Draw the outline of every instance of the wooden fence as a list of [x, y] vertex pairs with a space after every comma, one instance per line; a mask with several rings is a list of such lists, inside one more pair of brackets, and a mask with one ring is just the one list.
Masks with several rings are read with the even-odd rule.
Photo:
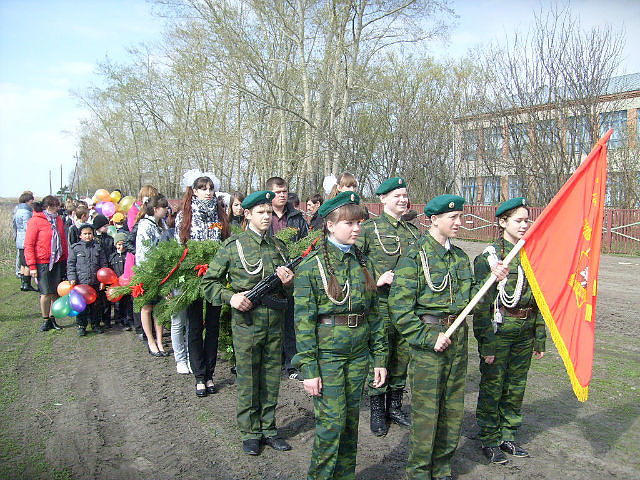
[[[632, 255], [640, 255], [640, 209], [619, 209], [605, 208], [603, 226], [602, 252]], [[458, 238], [470, 240], [484, 241], [488, 242], [496, 238], [498, 230], [495, 216], [496, 206], [472, 205], [464, 205], [463, 223]], [[425, 204], [412, 204], [411, 208], [417, 211], [419, 215], [416, 220], [419, 224], [420, 230], [425, 231], [428, 225], [423, 213]], [[364, 203], [366, 207], [373, 216], [379, 215], [382, 211], [382, 205], [378, 203]], [[542, 207], [529, 207], [531, 220], [535, 221], [542, 211]]]

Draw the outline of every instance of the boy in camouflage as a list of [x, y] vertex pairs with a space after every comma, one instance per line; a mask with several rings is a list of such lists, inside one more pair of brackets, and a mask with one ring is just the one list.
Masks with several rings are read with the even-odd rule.
[[[456, 237], [460, 226], [464, 199], [455, 195], [440, 195], [429, 202], [423, 210], [431, 222], [428, 232], [420, 238], [398, 262], [388, 301], [391, 319], [409, 344], [411, 351], [409, 373], [412, 396], [412, 421], [410, 435], [410, 451], [406, 471], [408, 480], [451, 479], [451, 461], [458, 444], [464, 411], [464, 396], [467, 362], [467, 324], [463, 324], [448, 338], [443, 334], [471, 299], [473, 279], [468, 256], [459, 248], [451, 244], [450, 239]], [[503, 277], [507, 274], [501, 264], [495, 267], [495, 274]]]
[[386, 373], [387, 347], [384, 335], [384, 323], [378, 309], [375, 280], [371, 274], [372, 264], [365, 259], [355, 243], [360, 230], [359, 222], [364, 216], [356, 193], [344, 192], [321, 205], [318, 213], [324, 220], [324, 236], [321, 248], [308, 255], [298, 267], [294, 287], [297, 349], [293, 362], [304, 373], [304, 389], [313, 396], [316, 421], [316, 430], [311, 463], [306, 477], [310, 480], [346, 480], [355, 479], [355, 471], [360, 403], [371, 358], [374, 366], [374, 387], [379, 388], [385, 383]]
[[383, 317], [389, 352], [387, 368], [388, 373], [386, 385], [377, 389], [373, 385], [374, 376], [371, 368], [368, 379], [368, 391], [371, 406], [370, 425], [371, 431], [378, 436], [386, 435], [388, 429], [387, 419], [404, 426], [410, 426], [410, 417], [401, 410], [409, 357], [409, 349], [407, 343], [391, 322], [388, 311], [388, 293], [394, 278], [394, 270], [399, 259], [420, 237], [419, 228], [401, 219], [402, 215], [406, 212], [408, 205], [407, 185], [403, 178], [395, 177], [386, 180], [379, 186], [376, 192], [383, 206], [383, 211], [379, 217], [369, 219], [362, 224], [357, 244], [364, 255], [371, 260], [380, 274], [377, 279], [377, 289], [381, 313]]
[[[493, 463], [503, 464], [508, 462], [505, 452], [518, 457], [527, 457], [528, 453], [515, 443], [515, 434], [522, 421], [521, 409], [532, 352], [538, 359], [544, 356], [546, 334], [545, 325], [521, 266], [517, 255], [510, 264], [508, 277], [498, 284], [494, 284], [475, 309], [473, 327], [479, 350], [481, 375], [476, 414], [484, 454]], [[506, 256], [527, 231], [529, 214], [524, 197], [507, 200], [496, 209], [500, 231], [499, 240], [490, 246], [480, 255], [475, 258], [474, 265], [475, 277], [479, 280], [485, 278], [490, 271], [490, 264]]]
[[276, 294], [283, 298], [291, 294], [293, 272], [282, 265], [288, 262], [288, 253], [285, 244], [277, 238], [265, 235], [271, 223], [272, 211], [271, 202], [275, 195], [270, 191], [258, 191], [248, 196], [241, 204], [249, 224], [245, 231], [226, 240], [218, 251], [203, 278], [202, 285], [205, 299], [215, 305], [224, 302], [232, 306], [232, 330], [234, 350], [237, 364], [237, 422], [243, 438], [243, 451], [249, 455], [260, 455], [262, 442], [277, 450], [291, 450], [290, 444], [278, 436], [275, 419], [275, 413], [280, 383], [284, 310], [276, 310], [262, 304], [254, 307], [245, 294], [261, 280], [275, 271], [284, 287]]

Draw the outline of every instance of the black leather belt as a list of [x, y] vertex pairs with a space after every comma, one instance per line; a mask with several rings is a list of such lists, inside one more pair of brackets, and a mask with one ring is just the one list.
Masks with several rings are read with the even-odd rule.
[[459, 314], [448, 315], [443, 317], [439, 317], [432, 315], [428, 314], [424, 314], [419, 316], [421, 321], [426, 324], [442, 325], [448, 328], [455, 321]]
[[341, 326], [346, 325], [352, 328], [356, 327], [364, 322], [366, 313], [360, 313], [358, 314], [336, 315], [320, 315], [318, 318], [318, 323], [324, 325], [336, 325]]

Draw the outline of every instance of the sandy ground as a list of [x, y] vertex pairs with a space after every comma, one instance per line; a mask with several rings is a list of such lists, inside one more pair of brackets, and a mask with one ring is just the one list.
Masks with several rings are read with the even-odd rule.
[[[192, 376], [177, 375], [173, 358], [157, 359], [147, 354], [145, 345], [130, 332], [111, 331], [78, 339], [70, 318], [61, 322], [69, 327], [61, 332], [35, 333], [39, 323], [35, 294], [20, 293], [4, 290], [0, 295], [4, 319], [21, 315], [27, 328], [1, 331], [0, 348], [16, 358], [14, 375], [17, 380], [17, 391], [9, 404], [1, 407], [4, 442], [14, 444], [16, 471], [21, 470], [20, 478], [52, 478], [54, 470], [73, 478], [126, 479], [204, 478], [215, 479], [305, 479], [314, 436], [313, 408], [300, 383], [283, 378], [277, 414], [281, 434], [293, 445], [293, 451], [281, 453], [267, 448], [258, 458], [243, 455], [235, 420], [236, 388], [227, 364], [219, 359], [216, 377], [220, 392], [204, 399], [195, 398]], [[513, 459], [507, 466], [488, 465], [481, 454], [474, 416], [479, 373], [475, 342], [470, 341], [468, 378], [463, 433], [453, 466], [456, 479], [639, 479], [640, 401], [639, 358], [640, 258], [603, 256], [599, 283], [600, 293], [597, 316], [596, 362], [590, 400], [583, 405], [575, 399], [561, 361], [550, 339], [547, 346], [548, 355], [532, 367], [524, 408], [524, 422], [519, 439], [531, 453], [531, 459]], [[382, 480], [403, 479], [408, 449], [408, 430], [394, 424], [385, 438], [374, 437], [369, 431], [368, 401], [365, 397], [361, 410], [357, 478]], [[41, 448], [43, 464], [51, 467], [23, 465], [33, 449]], [[473, 257], [483, 248], [482, 244], [458, 242]], [[407, 392], [404, 399], [408, 409], [411, 392]]]

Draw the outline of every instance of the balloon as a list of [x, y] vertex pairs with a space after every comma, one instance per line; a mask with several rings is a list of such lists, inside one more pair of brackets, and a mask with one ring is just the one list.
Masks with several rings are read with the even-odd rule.
[[51, 311], [55, 318], [62, 318], [68, 315], [71, 310], [71, 307], [69, 301], [69, 296], [67, 295], [56, 299], [51, 307]]
[[75, 317], [81, 312], [74, 311], [76, 310], [71, 309], [68, 315], [70, 317]]
[[72, 309], [78, 312], [84, 311], [86, 307], [86, 301], [81, 293], [77, 291], [73, 290], [69, 294], [69, 304]]
[[114, 302], [114, 303], [119, 301], [122, 297], [122, 295], [116, 295], [113, 291], [113, 287], [111, 287], [107, 289], [106, 294], [109, 301]]
[[89, 285], [83, 284], [79, 284], [74, 287], [73, 290], [78, 292], [84, 297], [86, 304], [91, 304], [95, 302], [97, 298], [97, 294], [94, 288]]
[[100, 201], [98, 201], [95, 205], [94, 207], [96, 211], [100, 214], [103, 214], [102, 209], [104, 205], [104, 202]]
[[98, 189], [95, 194], [96, 197], [100, 200], [104, 202], [109, 202], [112, 200], [108, 191], [104, 189]]
[[102, 212], [106, 217], [110, 217], [113, 216], [116, 210], [116, 206], [110, 201], [106, 202], [104, 202], [102, 206]]
[[121, 199], [118, 205], [118, 209], [120, 212], [127, 213], [128, 211], [134, 203], [135, 201], [134, 197], [130, 196], [126, 196]]
[[118, 282], [120, 286], [126, 286], [130, 284], [131, 278], [125, 274], [124, 274], [118, 278]]
[[100, 268], [97, 273], [97, 278], [99, 282], [109, 285], [117, 283], [118, 279], [117, 275], [115, 273], [112, 269], [106, 267]]
[[112, 237], [117, 233], [117, 229], [115, 225], [109, 225], [107, 229], [107, 234]]
[[70, 292], [73, 287], [70, 283], [69, 281], [63, 281], [58, 284], [57, 288], [57, 292], [60, 297], [62, 297], [66, 295]]
[[122, 197], [121, 193], [118, 191], [112, 191], [110, 195], [111, 201], [115, 204], [117, 204], [120, 200]]

